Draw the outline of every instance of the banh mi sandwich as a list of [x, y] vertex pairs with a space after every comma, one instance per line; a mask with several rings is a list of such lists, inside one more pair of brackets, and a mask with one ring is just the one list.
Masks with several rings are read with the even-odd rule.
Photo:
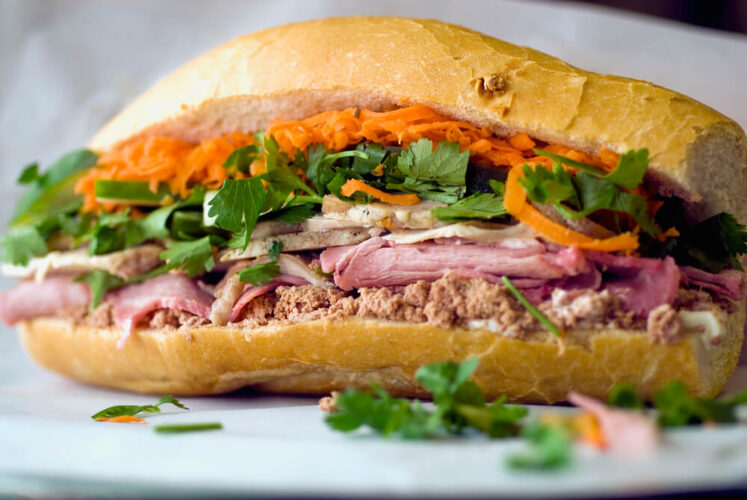
[[107, 124], [84, 149], [66, 155], [43, 173], [33, 164], [18, 179], [28, 187], [3, 242], [4, 275], [22, 280], [2, 296], [0, 312], [5, 323], [18, 326], [25, 349], [43, 366], [80, 381], [135, 391], [192, 395], [221, 393], [250, 385], [265, 391], [318, 394], [376, 382], [395, 395], [422, 396], [413, 372], [426, 363], [480, 357], [475, 380], [488, 396], [528, 402], [563, 401], [570, 389], [601, 398], [617, 381], [632, 381], [643, 396], [676, 379], [700, 396], [718, 394], [736, 365], [743, 340], [745, 281], [739, 257], [745, 250], [747, 140], [734, 121], [685, 96], [643, 81], [584, 72], [552, 57], [450, 24], [426, 20], [363, 17], [326, 19], [278, 27], [239, 38], [205, 54], [158, 83]]

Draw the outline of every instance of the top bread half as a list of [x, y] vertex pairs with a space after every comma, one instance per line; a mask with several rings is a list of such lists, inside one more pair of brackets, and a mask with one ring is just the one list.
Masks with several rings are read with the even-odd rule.
[[275, 118], [300, 119], [323, 111], [351, 107], [385, 110], [399, 105], [422, 104], [458, 119], [488, 128], [500, 135], [523, 132], [543, 141], [564, 144], [593, 154], [603, 147], [618, 153], [647, 147], [651, 158], [649, 178], [663, 194], [677, 195], [692, 203], [691, 214], [698, 219], [726, 210], [747, 223], [747, 205], [741, 202], [747, 187], [747, 139], [739, 124], [691, 98], [644, 81], [587, 72], [538, 51], [514, 45], [464, 28], [432, 20], [393, 18], [355, 17], [325, 19], [286, 25], [243, 36], [205, 54], [160, 81], [107, 124], [91, 141], [90, 148], [103, 151], [139, 137], [168, 136], [193, 142], [234, 131], [251, 132], [263, 129]]

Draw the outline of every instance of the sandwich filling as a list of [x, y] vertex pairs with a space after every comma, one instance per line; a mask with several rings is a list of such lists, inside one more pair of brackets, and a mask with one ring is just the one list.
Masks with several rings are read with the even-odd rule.
[[80, 150], [66, 155], [42, 174], [34, 163], [18, 178], [27, 190], [2, 241], [3, 274], [23, 280], [0, 297], [0, 315], [7, 324], [42, 316], [66, 316], [78, 323], [122, 331], [121, 344], [138, 328], [177, 328], [210, 325], [242, 328], [353, 316], [397, 322], [428, 323], [449, 328], [486, 329], [498, 335], [520, 338], [606, 329], [648, 332], [652, 342], [675, 343], [686, 335], [698, 335], [706, 345], [720, 342], [727, 320], [747, 291], [739, 256], [746, 251], [747, 234], [735, 218], [725, 212], [701, 221], [686, 220], [687, 206], [682, 199], [660, 195], [648, 180], [648, 151], [644, 149], [617, 154], [609, 150], [583, 151], [565, 145], [544, 143], [522, 132], [507, 138], [417, 105], [381, 112], [349, 109], [325, 112], [299, 121], [277, 120], [256, 135], [238, 132], [192, 144], [171, 137], [138, 138], [107, 152]]

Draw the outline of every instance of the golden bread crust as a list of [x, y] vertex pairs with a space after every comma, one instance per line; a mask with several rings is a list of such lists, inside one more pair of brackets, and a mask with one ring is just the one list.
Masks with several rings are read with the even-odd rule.
[[543, 140], [565, 144], [591, 152], [603, 147], [619, 152], [647, 147], [651, 154], [651, 172], [665, 185], [661, 188], [700, 204], [694, 211], [696, 218], [726, 210], [747, 221], [747, 205], [737, 203], [747, 188], [747, 138], [737, 123], [688, 97], [644, 81], [586, 72], [538, 51], [521, 47], [457, 26], [431, 20], [395, 18], [350, 17], [325, 19], [281, 26], [238, 38], [197, 58], [152, 87], [101, 130], [90, 143], [93, 149], [105, 150], [125, 141], [145, 136], [166, 135], [193, 141], [233, 131], [251, 132], [265, 128], [272, 118], [300, 119], [318, 112], [354, 106], [381, 110], [397, 104], [423, 103], [447, 114], [489, 128], [501, 134], [524, 132]]
[[726, 336], [720, 344], [706, 348], [698, 337], [692, 335], [673, 345], [651, 344], [647, 333], [615, 330], [592, 332], [570, 331], [567, 352], [559, 356], [556, 341], [544, 331], [528, 341], [506, 338], [484, 330], [446, 329], [427, 324], [408, 324], [357, 318], [318, 321], [247, 329], [224, 327], [205, 327], [167, 331], [141, 330], [132, 336], [121, 351], [115, 348], [120, 332], [75, 326], [69, 319], [41, 318], [20, 323], [24, 346], [39, 363], [56, 372], [87, 383], [147, 393], [171, 393], [179, 395], [203, 395], [223, 393], [249, 385], [273, 392], [323, 394], [353, 386], [361, 387], [375, 381], [399, 396], [424, 396], [421, 387], [414, 381], [414, 373], [421, 365], [448, 360], [462, 360], [477, 355], [481, 361], [474, 379], [491, 399], [505, 393], [512, 402], [547, 403], [563, 401], [571, 389], [602, 398], [617, 381], [632, 381], [645, 397], [671, 380], [682, 380], [696, 395], [713, 396], [719, 392], [736, 366], [743, 337], [744, 311], [731, 315]]

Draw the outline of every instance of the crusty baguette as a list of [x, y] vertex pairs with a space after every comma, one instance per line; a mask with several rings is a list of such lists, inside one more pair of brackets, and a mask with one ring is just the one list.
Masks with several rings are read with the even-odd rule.
[[398, 396], [423, 396], [422, 389], [414, 379], [414, 372], [423, 364], [479, 356], [480, 364], [474, 379], [491, 399], [506, 393], [509, 400], [536, 403], [562, 402], [571, 388], [602, 399], [618, 380], [632, 381], [644, 397], [671, 380], [682, 380], [696, 395], [713, 396], [721, 390], [738, 362], [745, 314], [742, 307], [728, 321], [726, 334], [720, 344], [706, 347], [699, 336], [690, 335], [675, 345], [652, 344], [644, 331], [569, 331], [567, 352], [559, 355], [557, 342], [545, 331], [528, 341], [506, 338], [485, 330], [446, 329], [426, 324], [409, 324], [357, 318], [317, 321], [250, 329], [211, 327], [165, 331], [139, 330], [120, 351], [116, 346], [120, 331], [75, 326], [69, 319], [41, 318], [20, 323], [22, 339], [28, 352], [44, 367], [83, 382], [140, 392], [200, 395], [223, 393], [249, 385], [273, 392], [323, 394], [353, 386], [366, 386], [374, 380]]
[[747, 204], [740, 202], [747, 188], [747, 141], [740, 126], [721, 114], [685, 96], [647, 82], [582, 71], [546, 54], [514, 45], [454, 25], [428, 20], [359, 17], [326, 19], [276, 27], [239, 38], [201, 56], [155, 85], [103, 128], [89, 144], [99, 151], [141, 136], [166, 135], [193, 141], [233, 131], [253, 132], [263, 128], [274, 118], [299, 119], [326, 110], [352, 107], [383, 109], [399, 104], [422, 103], [460, 119], [488, 127], [501, 134], [525, 132], [534, 137], [595, 152], [602, 146], [617, 152], [646, 147], [652, 153], [651, 173], [662, 189], [699, 204], [692, 207], [696, 218], [727, 210], [747, 223]]

